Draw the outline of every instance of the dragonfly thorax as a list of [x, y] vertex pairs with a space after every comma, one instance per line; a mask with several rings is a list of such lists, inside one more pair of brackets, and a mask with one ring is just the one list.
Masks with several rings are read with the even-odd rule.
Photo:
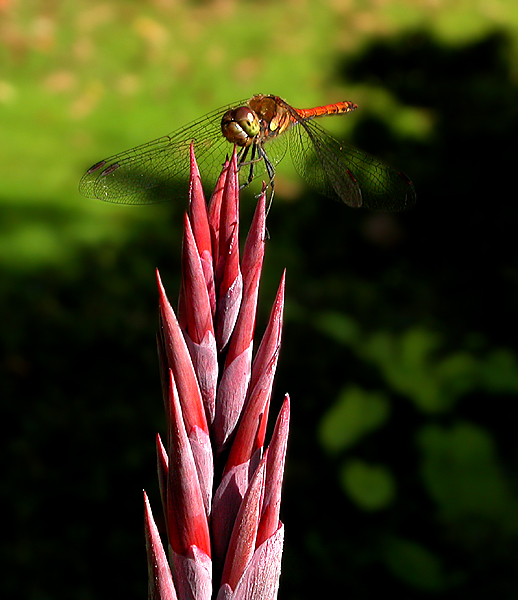
[[231, 109], [226, 112], [222, 118], [221, 125], [222, 132], [225, 138], [231, 143], [244, 147], [252, 144], [254, 139], [260, 132], [260, 123], [257, 114], [248, 107], [242, 106], [235, 109]]

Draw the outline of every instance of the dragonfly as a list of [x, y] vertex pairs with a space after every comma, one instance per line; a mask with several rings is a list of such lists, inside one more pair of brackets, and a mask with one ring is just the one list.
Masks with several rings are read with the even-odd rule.
[[215, 183], [225, 160], [234, 145], [238, 150], [239, 175], [241, 187], [246, 187], [256, 178], [262, 177], [271, 189], [271, 198], [274, 192], [276, 168], [288, 152], [297, 171], [314, 189], [349, 206], [385, 211], [403, 211], [415, 205], [415, 187], [407, 176], [366, 153], [335, 139], [315, 121], [321, 117], [348, 114], [358, 107], [350, 100], [307, 109], [296, 109], [278, 96], [258, 94], [251, 98], [218, 109], [167, 135], [100, 161], [88, 169], [80, 181], [79, 190], [85, 196], [121, 204], [150, 204], [170, 200], [185, 188], [189, 170], [189, 152], [192, 143], [203, 181], [208, 185]]

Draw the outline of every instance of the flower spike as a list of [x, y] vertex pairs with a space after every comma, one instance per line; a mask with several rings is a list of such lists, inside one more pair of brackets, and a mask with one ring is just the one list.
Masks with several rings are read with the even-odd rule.
[[216, 417], [214, 425], [214, 436], [217, 454], [221, 453], [233, 433], [238, 420], [240, 418], [250, 379], [252, 357], [253, 339], [256, 318], [259, 283], [264, 254], [265, 222], [265, 193], [263, 192], [258, 200], [254, 217], [243, 255], [243, 276], [244, 294], [234, 332], [230, 341], [216, 401]]
[[191, 180], [189, 190], [189, 210], [184, 219], [184, 238], [182, 256], [182, 283], [177, 317], [168, 300], [157, 271], [159, 294], [159, 323], [158, 348], [167, 426], [165, 442], [157, 435], [157, 458], [160, 494], [164, 511], [169, 554], [167, 558], [145, 495], [145, 527], [149, 574], [149, 600], [275, 600], [278, 588], [285, 526], [279, 520], [280, 499], [289, 426], [289, 397], [285, 397], [268, 449], [264, 444], [274, 376], [280, 351], [285, 279], [283, 274], [268, 324], [254, 359], [253, 354], [259, 283], [264, 258], [266, 197], [265, 187], [258, 201], [241, 260], [239, 254], [239, 182], [236, 150], [225, 165], [208, 208], [205, 204], [199, 173], [191, 146]]

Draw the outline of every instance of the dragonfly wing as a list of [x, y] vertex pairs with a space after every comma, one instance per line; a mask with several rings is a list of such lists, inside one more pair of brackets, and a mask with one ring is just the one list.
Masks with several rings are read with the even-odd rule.
[[306, 121], [292, 127], [293, 132], [290, 138], [290, 147], [295, 166], [308, 182], [327, 195], [334, 198], [338, 197], [347, 204], [354, 207], [363, 206], [371, 210], [392, 211], [401, 211], [409, 208], [415, 204], [415, 190], [413, 184], [406, 175], [395, 170], [368, 154], [339, 142], [333, 138], [321, 127], [313, 121]]
[[295, 167], [301, 176], [314, 188], [320, 192], [334, 199], [340, 199], [350, 206], [357, 207], [362, 205], [361, 191], [357, 183], [342, 163], [340, 152], [340, 144], [319, 127], [314, 128], [315, 124], [309, 121], [295, 123], [289, 131], [290, 152]]
[[203, 182], [209, 185], [215, 182], [227, 154], [232, 151], [232, 146], [223, 136], [221, 130], [221, 118], [229, 107], [223, 107], [187, 125], [168, 135], [113, 156], [97, 163], [86, 172], [79, 184], [79, 190], [86, 196], [116, 203], [135, 204], [149, 204], [170, 200], [180, 188], [184, 191], [189, 171], [189, 149], [192, 141]]
[[265, 143], [265, 150], [267, 154], [269, 160], [274, 167], [278, 165], [285, 156], [287, 151], [288, 145], [288, 137], [282, 134], [276, 137], [268, 138]]

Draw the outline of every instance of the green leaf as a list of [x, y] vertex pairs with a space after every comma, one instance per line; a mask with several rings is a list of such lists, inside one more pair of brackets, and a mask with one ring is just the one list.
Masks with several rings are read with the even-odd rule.
[[340, 479], [343, 487], [346, 493], [358, 506], [367, 511], [374, 511], [383, 509], [392, 503], [396, 494], [396, 486], [392, 475], [386, 467], [372, 465], [358, 459], [354, 459], [346, 462], [342, 467], [340, 474]]
[[353, 345], [358, 343], [360, 332], [357, 322], [353, 318], [346, 314], [333, 311], [327, 311], [319, 313], [315, 320], [315, 327], [337, 342], [344, 345]]
[[342, 391], [336, 402], [325, 414], [320, 424], [319, 431], [320, 440], [324, 448], [329, 452], [336, 453], [354, 445], [364, 436], [382, 426], [387, 420], [389, 413], [389, 403], [387, 397], [382, 392], [370, 392], [354, 386], [349, 386]]
[[422, 475], [424, 483], [430, 494], [437, 504], [443, 516], [450, 519], [471, 516], [497, 517], [505, 513], [510, 500], [504, 477], [501, 471], [490, 434], [482, 428], [470, 423], [464, 422], [449, 428], [432, 425], [423, 428], [419, 434], [418, 441], [423, 454]]
[[392, 538], [385, 544], [384, 551], [384, 561], [393, 574], [407, 584], [417, 589], [429, 591], [438, 591], [445, 588], [445, 584], [442, 566], [439, 558], [434, 554], [422, 545], [409, 539], [397, 538]]

